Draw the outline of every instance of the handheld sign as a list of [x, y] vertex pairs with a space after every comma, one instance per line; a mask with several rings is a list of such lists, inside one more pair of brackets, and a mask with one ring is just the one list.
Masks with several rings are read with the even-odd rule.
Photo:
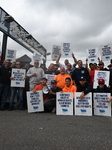
[[107, 61], [111, 59], [112, 59], [112, 44], [108, 44], [106, 45], [101, 45], [100, 48], [101, 57], [102, 61]]
[[52, 54], [51, 56], [52, 60], [56, 60], [61, 52], [61, 46], [53, 45]]
[[12, 75], [10, 76], [14, 78], [11, 80], [11, 87], [24, 87], [25, 85], [25, 78], [24, 80], [26, 71], [25, 69], [14, 69], [13, 67], [12, 71]]
[[44, 111], [43, 100], [43, 96], [42, 91], [38, 91], [34, 92], [30, 91], [31, 92], [27, 92], [27, 99], [28, 113], [35, 112], [39, 112]]
[[97, 61], [97, 47], [96, 49], [94, 48], [92, 49], [88, 49], [86, 50], [88, 58], [89, 63], [96, 63]]
[[75, 95], [75, 105], [74, 103], [75, 107], [74, 106], [75, 110], [75, 115], [86, 116], [92, 116], [92, 93], [87, 93], [89, 94], [85, 95], [83, 99], [80, 99], [80, 96], [82, 92], [76, 92]]
[[56, 114], [59, 115], [73, 115], [73, 93], [71, 92], [57, 92], [56, 95]]
[[71, 57], [72, 53], [70, 46], [70, 43], [63, 43], [62, 46], [62, 50], [61, 51], [63, 59], [64, 58]]
[[106, 85], [108, 86], [109, 85], [109, 81], [110, 71], [103, 71], [95, 70], [94, 82], [93, 87], [94, 89], [97, 88], [98, 84], [98, 79], [104, 79]]
[[54, 78], [56, 75], [49, 74], [45, 74], [45, 76], [47, 79], [47, 85], [50, 86], [51, 84], [51, 80], [54, 80]]
[[7, 49], [6, 52], [5, 60], [6, 59], [7, 60], [11, 60], [9, 61], [14, 62], [16, 58], [16, 50], [11, 50]]
[[36, 53], [34, 53], [33, 58], [34, 62], [36, 60], [41, 61], [41, 55], [40, 55]]
[[94, 93], [94, 98], [93, 96], [94, 102], [94, 115], [105, 116], [111, 116], [111, 102], [109, 103], [105, 101], [109, 98], [110, 98], [111, 94], [110, 96], [110, 93]]

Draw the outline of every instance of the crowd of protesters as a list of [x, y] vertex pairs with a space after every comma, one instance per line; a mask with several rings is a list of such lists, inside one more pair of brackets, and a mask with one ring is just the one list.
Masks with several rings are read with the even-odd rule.
[[[34, 61], [34, 66], [29, 68], [29, 64], [25, 64], [25, 66], [21, 66], [21, 62], [15, 62], [11, 63], [9, 60], [5, 60], [1, 67], [0, 68], [0, 110], [2, 111], [8, 108], [6, 107], [7, 101], [9, 101], [8, 110], [14, 110], [15, 108], [15, 95], [17, 98], [17, 102], [16, 109], [22, 110], [27, 109], [27, 101], [26, 92], [28, 91], [32, 91], [34, 92], [38, 90], [42, 90], [43, 92], [44, 108], [44, 110], [51, 113], [56, 106], [56, 92], [82, 92], [80, 96], [81, 100], [87, 93], [91, 92], [112, 93], [112, 64], [109, 64], [107, 69], [104, 66], [104, 62], [103, 62], [98, 58], [99, 63], [92, 63], [88, 64], [88, 59], [86, 59], [86, 64], [84, 68], [82, 60], [77, 60], [74, 55], [72, 53], [73, 63], [72, 65], [67, 58], [64, 63], [64, 64], [59, 63], [61, 56], [61, 54], [57, 59], [55, 64], [51, 63], [48, 68], [47, 68], [45, 64], [39, 64], [39, 61], [37, 60]], [[21, 69], [25, 69], [26, 71], [26, 75], [24, 79], [25, 81], [25, 87], [11, 87], [10, 85], [13, 78], [11, 75], [12, 68]], [[99, 79], [98, 82], [98, 86], [97, 88], [93, 90], [93, 86], [94, 80], [95, 70], [99, 70], [110, 71], [110, 76], [109, 85], [105, 85], [105, 83], [104, 79]], [[55, 75], [54, 79], [50, 81], [51, 85], [52, 86], [48, 87], [47, 82], [46, 74], [50, 74]], [[106, 101], [109, 102], [112, 100], [112, 97], [111, 97]]]

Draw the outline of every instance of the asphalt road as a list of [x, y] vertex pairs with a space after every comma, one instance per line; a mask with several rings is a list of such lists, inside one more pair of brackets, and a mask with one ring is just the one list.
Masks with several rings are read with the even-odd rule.
[[58, 116], [54, 114], [56, 113], [27, 113], [27, 110], [24, 111], [20, 110], [16, 110], [10, 111], [6, 110], [4, 111], [0, 111], [0, 150], [112, 150], [112, 117], [108, 117], [94, 116], [90, 117], [76, 116]]

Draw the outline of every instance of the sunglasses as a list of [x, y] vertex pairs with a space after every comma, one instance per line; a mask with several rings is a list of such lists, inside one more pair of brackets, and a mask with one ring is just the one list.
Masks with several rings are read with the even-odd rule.
[[98, 83], [99, 85], [103, 85], [105, 83]]
[[19, 65], [21, 64], [17, 64], [15, 65]]

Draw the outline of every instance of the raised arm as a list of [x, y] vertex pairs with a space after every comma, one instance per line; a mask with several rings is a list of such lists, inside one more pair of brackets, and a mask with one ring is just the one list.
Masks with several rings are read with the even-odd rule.
[[61, 57], [61, 54], [59, 54], [59, 56], [56, 61], [56, 64], [60, 65], [58, 64], [60, 64], [59, 61]]
[[72, 57], [74, 61], [75, 64], [77, 64], [77, 60], [74, 55], [74, 53], [72, 53]]

